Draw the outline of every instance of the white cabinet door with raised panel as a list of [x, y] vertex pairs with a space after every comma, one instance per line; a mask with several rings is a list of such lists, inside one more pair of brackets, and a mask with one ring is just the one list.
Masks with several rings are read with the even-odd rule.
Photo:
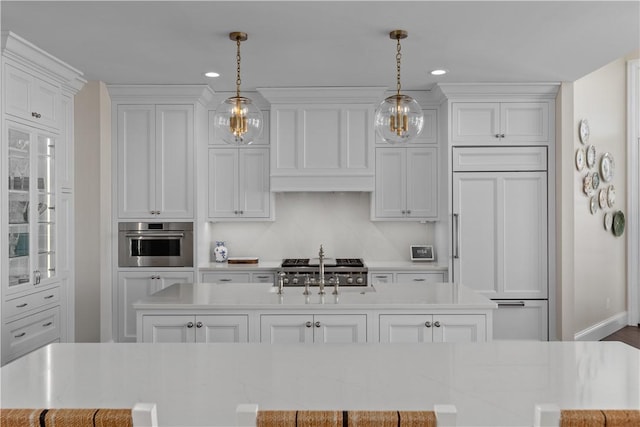
[[156, 131], [156, 144], [155, 167], [156, 171], [155, 184], [155, 208], [158, 218], [194, 218], [194, 166], [193, 107], [189, 105], [157, 105], [155, 109]]
[[380, 343], [421, 343], [433, 341], [433, 316], [429, 315], [391, 314], [389, 315], [380, 315], [379, 322], [379, 337]]
[[437, 204], [438, 194], [438, 190], [437, 179], [438, 175], [437, 160], [437, 148], [406, 148], [406, 154], [407, 158], [406, 163], [406, 216], [414, 218], [435, 218], [438, 214]]
[[363, 314], [361, 315], [314, 315], [314, 343], [363, 343], [367, 342], [366, 329], [367, 316]]
[[241, 343], [248, 342], [248, 315], [199, 315], [195, 317], [196, 342], [203, 343]]
[[452, 132], [451, 139], [453, 143], [497, 143], [499, 139], [500, 129], [500, 107], [499, 103], [485, 103], [481, 102], [465, 103], [454, 102], [452, 105]]
[[142, 323], [142, 336], [139, 342], [152, 343], [191, 343], [195, 342], [195, 334], [194, 315], [161, 315], [157, 316], [153, 316], [144, 316]]
[[313, 315], [262, 315], [260, 321], [260, 342], [264, 343], [279, 344], [313, 343], [314, 337]]
[[208, 164], [208, 218], [224, 218], [235, 217], [238, 210], [237, 206], [238, 202], [238, 157], [239, 153], [237, 149], [210, 149], [208, 152], [209, 159]]
[[495, 301], [499, 308], [493, 312], [493, 339], [498, 340], [529, 340], [548, 341], [548, 301], [544, 300], [507, 300], [501, 301]]
[[487, 340], [486, 319], [484, 315], [433, 315], [433, 342], [482, 342]]
[[270, 200], [269, 169], [269, 148], [239, 149], [238, 204], [238, 209], [242, 218], [267, 218], [270, 214]]
[[404, 218], [406, 210], [406, 162], [406, 149], [402, 148], [376, 148], [376, 187], [374, 196], [375, 198], [375, 216], [379, 218]]
[[18, 68], [10, 64], [6, 64], [5, 69], [6, 76], [5, 113], [33, 122], [37, 125], [45, 126], [57, 129], [60, 127], [59, 118], [59, 112], [60, 88], [54, 84], [40, 78], [35, 75]]
[[453, 192], [454, 234], [453, 238], [454, 280], [471, 288], [491, 298], [546, 298], [548, 294], [547, 253], [547, 187], [546, 172], [498, 172], [468, 173], [454, 173]]
[[549, 132], [549, 104], [545, 102], [528, 102], [522, 103], [511, 102], [507, 103], [501, 103], [500, 113], [501, 121], [501, 140], [503, 144], [516, 143], [547, 143], [550, 137]]

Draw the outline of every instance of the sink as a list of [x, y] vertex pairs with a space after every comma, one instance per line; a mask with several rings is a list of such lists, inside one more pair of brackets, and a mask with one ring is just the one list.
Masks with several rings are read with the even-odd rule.
[[[359, 287], [358, 286], [354, 287], [339, 287], [339, 294], [354, 294], [359, 293], [363, 295], [367, 293], [376, 292], [375, 288], [372, 286], [363, 286]], [[303, 286], [297, 286], [295, 287], [285, 287], [283, 291], [285, 295], [286, 294], [301, 294], [305, 291]], [[317, 295], [319, 290], [318, 286], [311, 286], [310, 291], [312, 295]], [[333, 286], [325, 286], [325, 295], [330, 295], [333, 291]], [[271, 286], [268, 293], [278, 293], [278, 286]]]

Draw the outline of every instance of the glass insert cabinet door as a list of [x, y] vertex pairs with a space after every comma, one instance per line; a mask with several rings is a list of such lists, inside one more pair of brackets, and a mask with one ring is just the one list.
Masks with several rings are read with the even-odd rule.
[[55, 169], [55, 138], [50, 135], [8, 124], [7, 128], [8, 150], [8, 204], [8, 278], [7, 282], [10, 289], [18, 290], [25, 287], [42, 284], [55, 276], [56, 266]]

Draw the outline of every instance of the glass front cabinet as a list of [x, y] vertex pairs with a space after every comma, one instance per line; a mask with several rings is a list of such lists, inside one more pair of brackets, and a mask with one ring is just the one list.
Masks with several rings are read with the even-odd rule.
[[55, 159], [56, 135], [5, 121], [8, 145], [8, 193], [8, 266], [4, 280], [8, 285], [7, 294], [15, 293], [50, 284], [56, 276], [56, 212]]

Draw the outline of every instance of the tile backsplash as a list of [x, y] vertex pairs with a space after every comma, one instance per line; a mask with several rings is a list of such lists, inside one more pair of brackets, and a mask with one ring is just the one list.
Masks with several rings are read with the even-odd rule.
[[400, 261], [409, 260], [409, 245], [414, 244], [432, 244], [434, 239], [434, 223], [425, 224], [410, 222], [370, 222], [370, 193], [361, 192], [327, 193], [297, 193], [277, 193], [275, 198], [276, 208], [276, 222], [218, 222], [209, 224], [209, 236], [212, 248], [217, 240], [225, 241], [230, 257], [256, 256], [263, 260], [278, 260], [282, 258], [297, 258], [317, 257], [319, 247], [322, 243], [327, 257], [360, 257], [373, 261]]

